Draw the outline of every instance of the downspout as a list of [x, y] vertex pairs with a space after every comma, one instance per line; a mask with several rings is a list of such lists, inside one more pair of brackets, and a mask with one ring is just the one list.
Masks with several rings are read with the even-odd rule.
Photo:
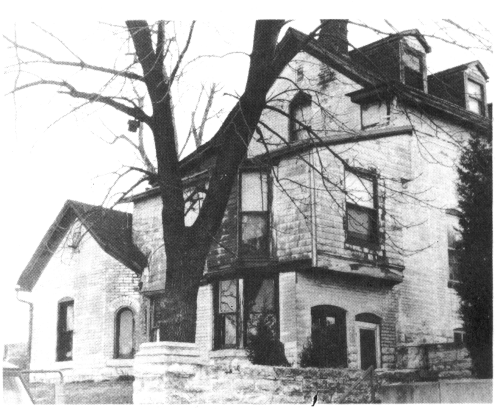
[[19, 298], [19, 293], [24, 290], [19, 286], [17, 286], [15, 290], [16, 290], [16, 296], [17, 300], [23, 303], [25, 303], [29, 305], [29, 324], [28, 345], [28, 365], [27, 370], [31, 369], [31, 357], [32, 343], [33, 321], [33, 314], [34, 308], [33, 303]]
[[316, 208], [316, 188], [315, 179], [312, 166], [314, 166], [314, 156], [313, 151], [310, 151], [309, 156], [309, 161], [310, 165], [309, 170], [310, 196], [310, 207], [311, 229], [311, 257], [312, 267], [317, 267], [317, 226], [316, 219], [317, 221]]

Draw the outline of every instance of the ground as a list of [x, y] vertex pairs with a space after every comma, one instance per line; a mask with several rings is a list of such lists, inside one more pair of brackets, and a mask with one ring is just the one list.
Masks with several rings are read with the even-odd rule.
[[[66, 383], [64, 386], [65, 404], [132, 404], [133, 386], [133, 381], [129, 380], [112, 380], [114, 381], [90, 382], [78, 382]], [[29, 385], [31, 392], [36, 404], [54, 404], [54, 385], [43, 383], [33, 383]]]

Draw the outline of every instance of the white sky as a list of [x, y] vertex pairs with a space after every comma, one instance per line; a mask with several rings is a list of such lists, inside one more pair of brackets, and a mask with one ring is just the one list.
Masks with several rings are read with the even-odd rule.
[[[108, 128], [117, 133], [126, 133], [128, 117], [98, 106], [70, 115], [49, 128], [47, 127], [67, 112], [74, 101], [57, 93], [57, 87], [47, 87], [22, 91], [17, 97], [17, 112], [11, 95], [3, 97], [3, 139], [0, 166], [3, 184], [2, 216], [2, 267], [4, 278], [2, 285], [3, 314], [3, 342], [8, 343], [26, 340], [28, 324], [27, 307], [15, 300], [14, 286], [38, 244], [67, 199], [72, 199], [99, 205], [110, 181], [109, 177], [98, 177], [115, 170], [123, 164], [133, 164], [133, 157], [124, 145], [106, 145], [98, 136], [109, 139]], [[2, 33], [10, 37], [14, 35], [13, 22], [17, 21], [18, 42], [34, 48], [41, 49], [62, 59], [72, 59], [71, 55], [54, 40], [27, 22], [32, 20], [60, 37], [68, 46], [88, 63], [112, 66], [124, 42], [119, 35], [109, 35], [110, 27], [96, 22], [101, 21], [123, 24], [123, 13], [136, 8], [136, 2], [112, 2], [113, 8], [86, 2], [86, 10], [69, 10], [72, 19], [64, 19], [53, 11], [69, 8], [69, 1], [51, 9], [45, 1], [45, 10], [37, 3], [29, 3], [32, 7], [15, 10], [3, 20]], [[184, 20], [191, 18], [203, 19], [195, 29], [191, 57], [198, 54], [220, 54], [236, 51], [250, 52], [254, 18], [280, 17], [280, 8], [258, 8], [270, 2], [247, 2], [253, 5], [229, 2], [217, 7], [221, 2], [209, 2], [210, 8], [205, 2], [173, 15]], [[236, 54], [220, 59], [206, 59], [200, 64], [194, 64], [179, 95], [182, 100], [176, 115], [181, 141], [186, 134], [189, 115], [199, 91], [199, 82], [217, 82], [223, 89], [218, 98], [218, 108], [231, 107], [235, 100], [229, 96], [222, 96], [223, 91], [232, 94], [242, 91], [246, 74], [247, 56]], [[372, 2], [355, 2], [356, 10], [341, 10], [339, 17], [364, 22], [391, 33], [391, 29], [384, 21], [384, 17], [400, 31], [417, 27], [424, 33], [440, 35], [434, 19], [419, 17], [408, 18], [403, 13], [412, 13], [415, 8], [408, 3], [396, 2], [401, 9], [398, 14], [383, 16], [369, 8]], [[490, 76], [488, 91], [489, 103], [494, 100], [495, 68], [492, 55], [484, 52], [470, 52], [429, 39], [433, 51], [427, 56], [429, 71], [435, 72], [477, 59], [481, 60]], [[308, 14], [294, 7], [304, 3], [287, 1], [286, 16], [299, 16], [308, 18], [291, 24], [306, 33], [319, 24], [319, 17], [332, 17], [339, 8], [336, 2], [322, 2]], [[349, 25], [349, 40], [359, 46], [377, 40], [379, 35]], [[156, 2], [158, 13], [147, 7], [147, 13], [135, 12], [140, 17], [149, 17], [150, 23], [159, 18], [172, 18], [169, 2]], [[84, 90], [93, 82], [102, 80], [103, 76], [91, 77], [91, 82], [73, 69], [70, 78]], [[4, 74], [2, 84], [3, 96], [13, 88], [14, 75]], [[470, 15], [449, 17], [464, 25], [478, 27]], [[14, 62], [4, 40], [2, 51], [4, 68]], [[446, 10], [440, 10], [431, 2], [418, 2], [419, 7], [431, 7], [435, 15], [446, 15]], [[223, 118], [223, 114], [205, 134], [211, 135]], [[495, 29], [491, 21], [481, 16], [482, 24], [491, 29]], [[246, 20], [236, 20], [235, 13], [245, 16]], [[103, 11], [98, 18], [94, 14], [95, 10]], [[353, 17], [358, 14], [361, 9], [365, 16]], [[264, 9], [270, 13], [254, 13]], [[229, 12], [233, 13], [231, 17], [223, 17]], [[27, 9], [31, 15], [22, 14]]]

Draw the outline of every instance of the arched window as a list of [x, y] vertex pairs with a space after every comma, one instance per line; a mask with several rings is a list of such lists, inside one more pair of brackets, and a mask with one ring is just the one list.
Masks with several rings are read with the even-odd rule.
[[303, 125], [309, 125], [311, 118], [311, 103], [312, 99], [310, 95], [303, 92], [299, 92], [294, 97], [290, 103], [289, 109], [290, 113], [289, 132], [290, 136], [289, 137], [290, 142], [293, 142], [306, 139], [307, 137], [307, 130]]
[[134, 355], [134, 320], [133, 311], [128, 308], [122, 308], [117, 312], [115, 326], [116, 330], [115, 341], [115, 358], [120, 359], [131, 359]]
[[74, 300], [68, 297], [66, 297], [59, 301], [58, 306], [57, 338], [56, 357], [56, 361], [68, 361], [73, 359], [73, 353], [72, 355], [73, 345], [74, 313]]
[[320, 305], [311, 308], [312, 327], [311, 330], [311, 338], [317, 361], [315, 366], [340, 368], [347, 367], [346, 319], [346, 311], [342, 308], [330, 305]]
[[374, 314], [370, 313], [362, 313], [355, 316], [357, 332], [359, 357], [359, 367], [364, 370], [372, 366], [377, 369], [381, 364], [380, 349], [380, 330], [381, 318]]

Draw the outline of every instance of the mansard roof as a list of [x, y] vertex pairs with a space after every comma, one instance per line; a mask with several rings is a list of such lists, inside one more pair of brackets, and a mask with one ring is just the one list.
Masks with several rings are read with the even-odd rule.
[[74, 201], [68, 200], [43, 238], [25, 269], [22, 273], [17, 284], [24, 290], [31, 291], [56, 250], [74, 222], [77, 218], [89, 233], [104, 251], [130, 269], [137, 273], [141, 273], [147, 262], [146, 258], [132, 242], [132, 215], [128, 213]]

